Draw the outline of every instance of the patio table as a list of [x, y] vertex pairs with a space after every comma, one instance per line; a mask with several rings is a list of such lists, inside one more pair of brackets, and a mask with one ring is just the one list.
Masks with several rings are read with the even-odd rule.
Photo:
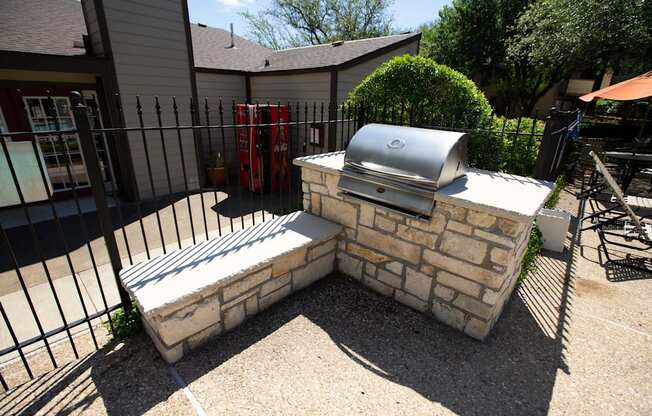
[[609, 159], [615, 160], [617, 163], [621, 163], [624, 167], [622, 178], [622, 187], [624, 192], [626, 192], [633, 179], [637, 173], [647, 167], [652, 166], [652, 154], [632, 152], [616, 151], [605, 152], [605, 156]]

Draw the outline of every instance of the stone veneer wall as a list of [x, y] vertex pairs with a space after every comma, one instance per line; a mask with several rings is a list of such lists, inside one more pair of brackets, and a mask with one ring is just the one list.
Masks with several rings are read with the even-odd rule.
[[211, 338], [242, 324], [246, 318], [253, 315], [332, 272], [335, 264], [336, 239], [332, 239], [294, 251], [277, 259], [272, 263], [260, 269], [237, 278], [212, 293], [202, 293], [200, 300], [163, 315], [149, 316], [143, 319], [145, 327], [157, 348], [167, 362], [175, 362], [190, 350], [196, 348]]
[[520, 222], [483, 212], [480, 207], [473, 209], [437, 202], [430, 220], [419, 220], [391, 210], [382, 209], [349, 197], [340, 195], [337, 187], [338, 175], [302, 167], [303, 206], [305, 210], [345, 226], [337, 248], [337, 269], [361, 282], [378, 293], [391, 297], [416, 310], [434, 315], [437, 319], [481, 341], [486, 337], [500, 315], [516, 284], [523, 255], [526, 249], [532, 221]]

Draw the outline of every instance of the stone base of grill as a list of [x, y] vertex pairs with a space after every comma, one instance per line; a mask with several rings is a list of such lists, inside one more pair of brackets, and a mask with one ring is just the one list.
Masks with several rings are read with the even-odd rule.
[[338, 243], [336, 268], [377, 292], [394, 299], [414, 309], [426, 313], [474, 338], [483, 340], [495, 324], [515, 287], [535, 216], [553, 188], [553, 184], [528, 178], [483, 171], [470, 171], [465, 178], [461, 178], [435, 193], [435, 206], [428, 220], [417, 219], [401, 213], [343, 195], [338, 188], [339, 173], [343, 165], [343, 152], [296, 159], [294, 163], [302, 167], [304, 210], [342, 225], [345, 231]]

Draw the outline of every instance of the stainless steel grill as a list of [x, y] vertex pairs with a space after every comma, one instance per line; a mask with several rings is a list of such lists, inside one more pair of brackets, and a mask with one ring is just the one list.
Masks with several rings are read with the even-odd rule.
[[361, 128], [353, 137], [346, 150], [344, 166], [338, 186], [345, 193], [360, 198], [370, 200], [401, 211], [420, 216], [430, 216], [434, 203], [434, 194], [436, 190], [447, 185], [466, 173], [467, 149], [467, 134], [447, 131], [377, 124], [370, 124]]

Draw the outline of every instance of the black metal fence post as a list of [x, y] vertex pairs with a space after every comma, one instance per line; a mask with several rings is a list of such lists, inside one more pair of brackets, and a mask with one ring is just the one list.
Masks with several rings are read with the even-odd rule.
[[549, 180], [550, 167], [553, 162], [555, 150], [557, 147], [557, 139], [559, 138], [552, 134], [554, 130], [552, 124], [552, 114], [557, 110], [553, 107], [552, 107], [549, 114], [546, 118], [543, 135], [541, 141], [533, 175], [534, 178], [538, 179]]
[[560, 164], [568, 148], [568, 143], [576, 134], [578, 127], [580, 110], [568, 111], [561, 111], [552, 106], [547, 118], [533, 176], [538, 179], [555, 180], [559, 172]]
[[122, 268], [122, 264], [117, 244], [113, 230], [113, 226], [110, 212], [107, 205], [100, 164], [94, 139], [90, 127], [90, 122], [88, 116], [88, 109], [83, 103], [80, 92], [73, 92], [71, 95], [72, 108], [78, 132], [81, 150], [85, 162], [90, 185], [94, 199], [97, 211], [98, 222], [105, 242], [121, 300], [123, 307], [128, 311], [131, 307], [131, 300], [128, 294], [120, 283], [119, 274]]

